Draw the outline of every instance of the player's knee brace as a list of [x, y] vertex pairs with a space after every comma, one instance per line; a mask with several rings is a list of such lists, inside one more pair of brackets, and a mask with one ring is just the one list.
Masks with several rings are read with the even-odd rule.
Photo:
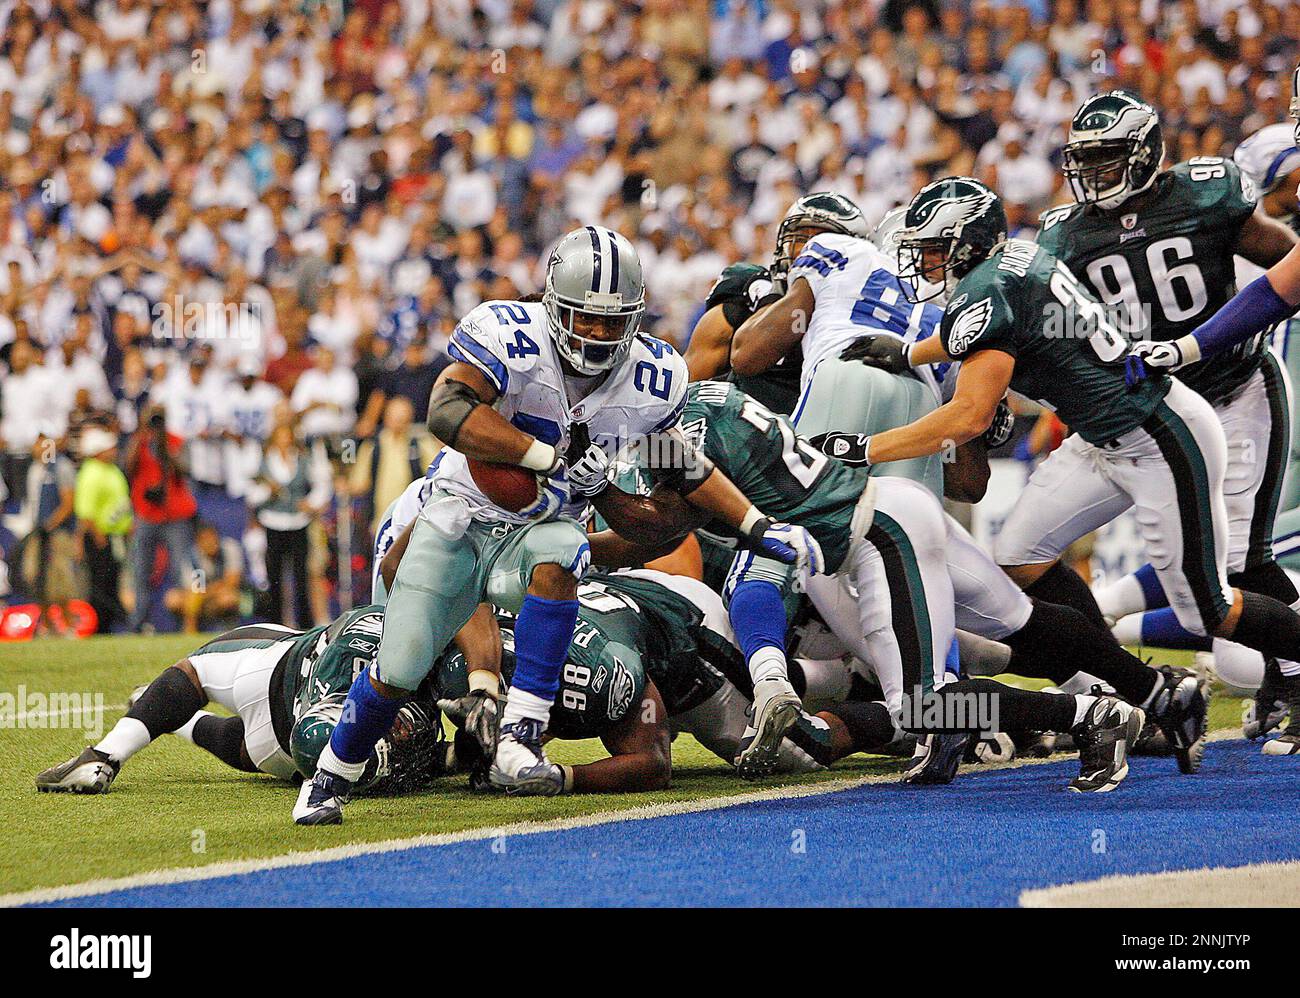
[[258, 772], [257, 767], [245, 759], [243, 750], [244, 738], [244, 724], [240, 717], [227, 717], [205, 716], [196, 721], [193, 731], [193, 740], [195, 744], [211, 753], [227, 765], [246, 772]]

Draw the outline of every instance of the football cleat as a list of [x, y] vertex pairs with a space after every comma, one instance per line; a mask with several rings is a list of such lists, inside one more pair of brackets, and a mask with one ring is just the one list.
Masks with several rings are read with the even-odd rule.
[[1129, 754], [1135, 756], [1169, 757], [1175, 753], [1161, 728], [1152, 718], [1148, 717], [1136, 740], [1129, 744]]
[[955, 777], [971, 736], [967, 732], [918, 735], [915, 752], [903, 776], [903, 782], [916, 785], [937, 785], [951, 783]]
[[1011, 736], [1001, 731], [969, 742], [963, 760], [969, 762], [987, 764], [1007, 763], [1013, 760], [1016, 754], [1016, 748]]
[[1071, 731], [1079, 748], [1080, 773], [1069, 785], [1069, 791], [1081, 793], [1102, 793], [1112, 791], [1128, 774], [1128, 747], [1140, 735], [1145, 719], [1144, 711], [1114, 697], [1105, 696], [1098, 699], [1088, 710], [1083, 720]]
[[497, 749], [488, 777], [492, 786], [517, 796], [551, 796], [563, 792], [565, 781], [563, 769], [546, 758], [541, 741], [544, 728], [542, 721], [530, 718], [525, 718], [501, 726], [497, 743]]
[[1150, 703], [1148, 712], [1163, 733], [1176, 759], [1180, 771], [1186, 774], [1197, 773], [1203, 757], [1207, 725], [1208, 699], [1197, 676], [1188, 670], [1164, 666], [1160, 668], [1162, 683]]
[[1278, 756], [1294, 755], [1300, 753], [1300, 731], [1293, 732], [1289, 729], [1277, 738], [1266, 741], [1262, 747], [1261, 751], [1263, 755]]
[[1243, 716], [1243, 734], [1245, 738], [1253, 740], [1280, 726], [1290, 711], [1288, 700], [1287, 677], [1282, 674], [1277, 658], [1270, 657], [1265, 660], [1265, 671], [1263, 681]]
[[302, 783], [297, 801], [293, 810], [293, 818], [297, 825], [318, 825], [341, 824], [343, 820], [343, 806], [352, 790], [352, 782], [318, 767], [313, 778]]
[[88, 745], [79, 755], [59, 765], [45, 770], [35, 777], [36, 789], [41, 792], [67, 792], [85, 794], [100, 794], [108, 792], [121, 766], [104, 753]]
[[748, 723], [740, 741], [734, 764], [740, 777], [747, 780], [756, 780], [772, 774], [776, 771], [780, 747], [786, 732], [799, 721], [802, 714], [802, 703], [787, 680], [771, 679], [755, 684], [755, 699], [747, 711]]
[[1016, 753], [1021, 757], [1034, 758], [1049, 758], [1057, 749], [1058, 736], [1052, 732], [1045, 732], [1036, 731], [1022, 733], [1014, 740]]

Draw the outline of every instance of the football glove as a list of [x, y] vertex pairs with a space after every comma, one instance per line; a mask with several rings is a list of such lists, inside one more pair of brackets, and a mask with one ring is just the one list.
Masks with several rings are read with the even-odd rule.
[[902, 374], [910, 370], [910, 346], [899, 337], [888, 333], [866, 335], [855, 340], [840, 353], [840, 359], [846, 361], [858, 361], [868, 366], [875, 367], [893, 374]]
[[991, 450], [1004, 445], [1012, 436], [1015, 423], [1015, 416], [1005, 397], [997, 405], [991, 425], [983, 436], [986, 449]]
[[751, 527], [750, 536], [761, 553], [783, 563], [794, 565], [801, 573], [818, 574], [824, 572], [824, 556], [816, 539], [803, 527], [774, 521], [763, 516]]
[[[472, 690], [464, 696], [453, 699], [440, 699], [437, 706], [460, 730], [466, 738], [457, 738], [459, 763], [472, 769], [480, 763], [485, 767], [495, 757], [499, 719], [499, 701], [489, 690]], [[472, 751], [466, 750], [472, 746]]]
[[535, 522], [542, 522], [556, 516], [571, 499], [571, 490], [563, 463], [560, 461], [560, 471], [549, 476], [541, 473], [536, 474], [538, 485], [538, 498], [532, 503], [518, 511], [517, 515]]
[[1147, 369], [1159, 369], [1167, 372], [1176, 370], [1199, 359], [1199, 351], [1195, 340], [1189, 336], [1178, 340], [1168, 341], [1138, 340], [1130, 346], [1129, 357], [1139, 357], [1142, 365]]

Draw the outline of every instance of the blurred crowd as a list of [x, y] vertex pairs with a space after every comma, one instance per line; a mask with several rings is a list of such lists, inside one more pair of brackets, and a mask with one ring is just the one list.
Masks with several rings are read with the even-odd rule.
[[853, 198], [873, 223], [935, 175], [969, 172], [997, 186], [1021, 235], [1044, 207], [1065, 200], [1058, 155], [1072, 111], [1092, 92], [1123, 85], [1160, 108], [1171, 160], [1230, 153], [1243, 136], [1286, 117], [1285, 79], [1300, 53], [1300, 3], [1277, 0], [1067, 0], [995, 3], [984, 0], [165, 0], [3, 0], [0, 4], [0, 468], [5, 499], [0, 591], [39, 603], [88, 596], [106, 630], [205, 625], [252, 612], [304, 625], [364, 591], [371, 530], [390, 498], [422, 470], [437, 445], [422, 430], [425, 406], [455, 319], [481, 301], [538, 292], [549, 246], [574, 224], [605, 223], [635, 239], [648, 277], [651, 332], [683, 345], [710, 283], [730, 261], [769, 258], [779, 217], [801, 192], [829, 188]]

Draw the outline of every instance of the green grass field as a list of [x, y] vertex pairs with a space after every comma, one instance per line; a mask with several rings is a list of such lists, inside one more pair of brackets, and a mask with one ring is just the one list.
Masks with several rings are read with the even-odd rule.
[[[78, 752], [90, 738], [82, 728], [20, 728], [7, 721], [0, 729], [0, 822], [5, 848], [0, 854], [0, 894], [171, 868], [280, 855], [288, 852], [419, 835], [494, 828], [523, 821], [565, 818], [649, 804], [688, 801], [747, 793], [755, 787], [738, 781], [726, 766], [687, 735], [673, 743], [673, 786], [657, 793], [516, 799], [470, 793], [461, 778], [444, 780], [434, 789], [412, 797], [357, 800], [350, 805], [343, 826], [299, 829], [289, 819], [296, 791], [269, 778], [235, 772], [196, 747], [166, 736], [129, 761], [109, 794], [101, 797], [35, 793], [32, 780], [37, 772]], [[78, 641], [43, 640], [27, 644], [0, 644], [0, 693], [103, 693], [105, 732], [120, 715], [128, 693], [202, 642], [186, 637], [104, 637]], [[859, 756], [839, 763], [832, 772], [767, 781], [762, 787], [778, 787], [899, 770], [899, 760]], [[557, 761], [576, 763], [599, 757], [604, 752], [597, 741], [554, 743], [549, 751]], [[1212, 728], [1240, 727], [1241, 701], [1219, 697], [1212, 706]]]

